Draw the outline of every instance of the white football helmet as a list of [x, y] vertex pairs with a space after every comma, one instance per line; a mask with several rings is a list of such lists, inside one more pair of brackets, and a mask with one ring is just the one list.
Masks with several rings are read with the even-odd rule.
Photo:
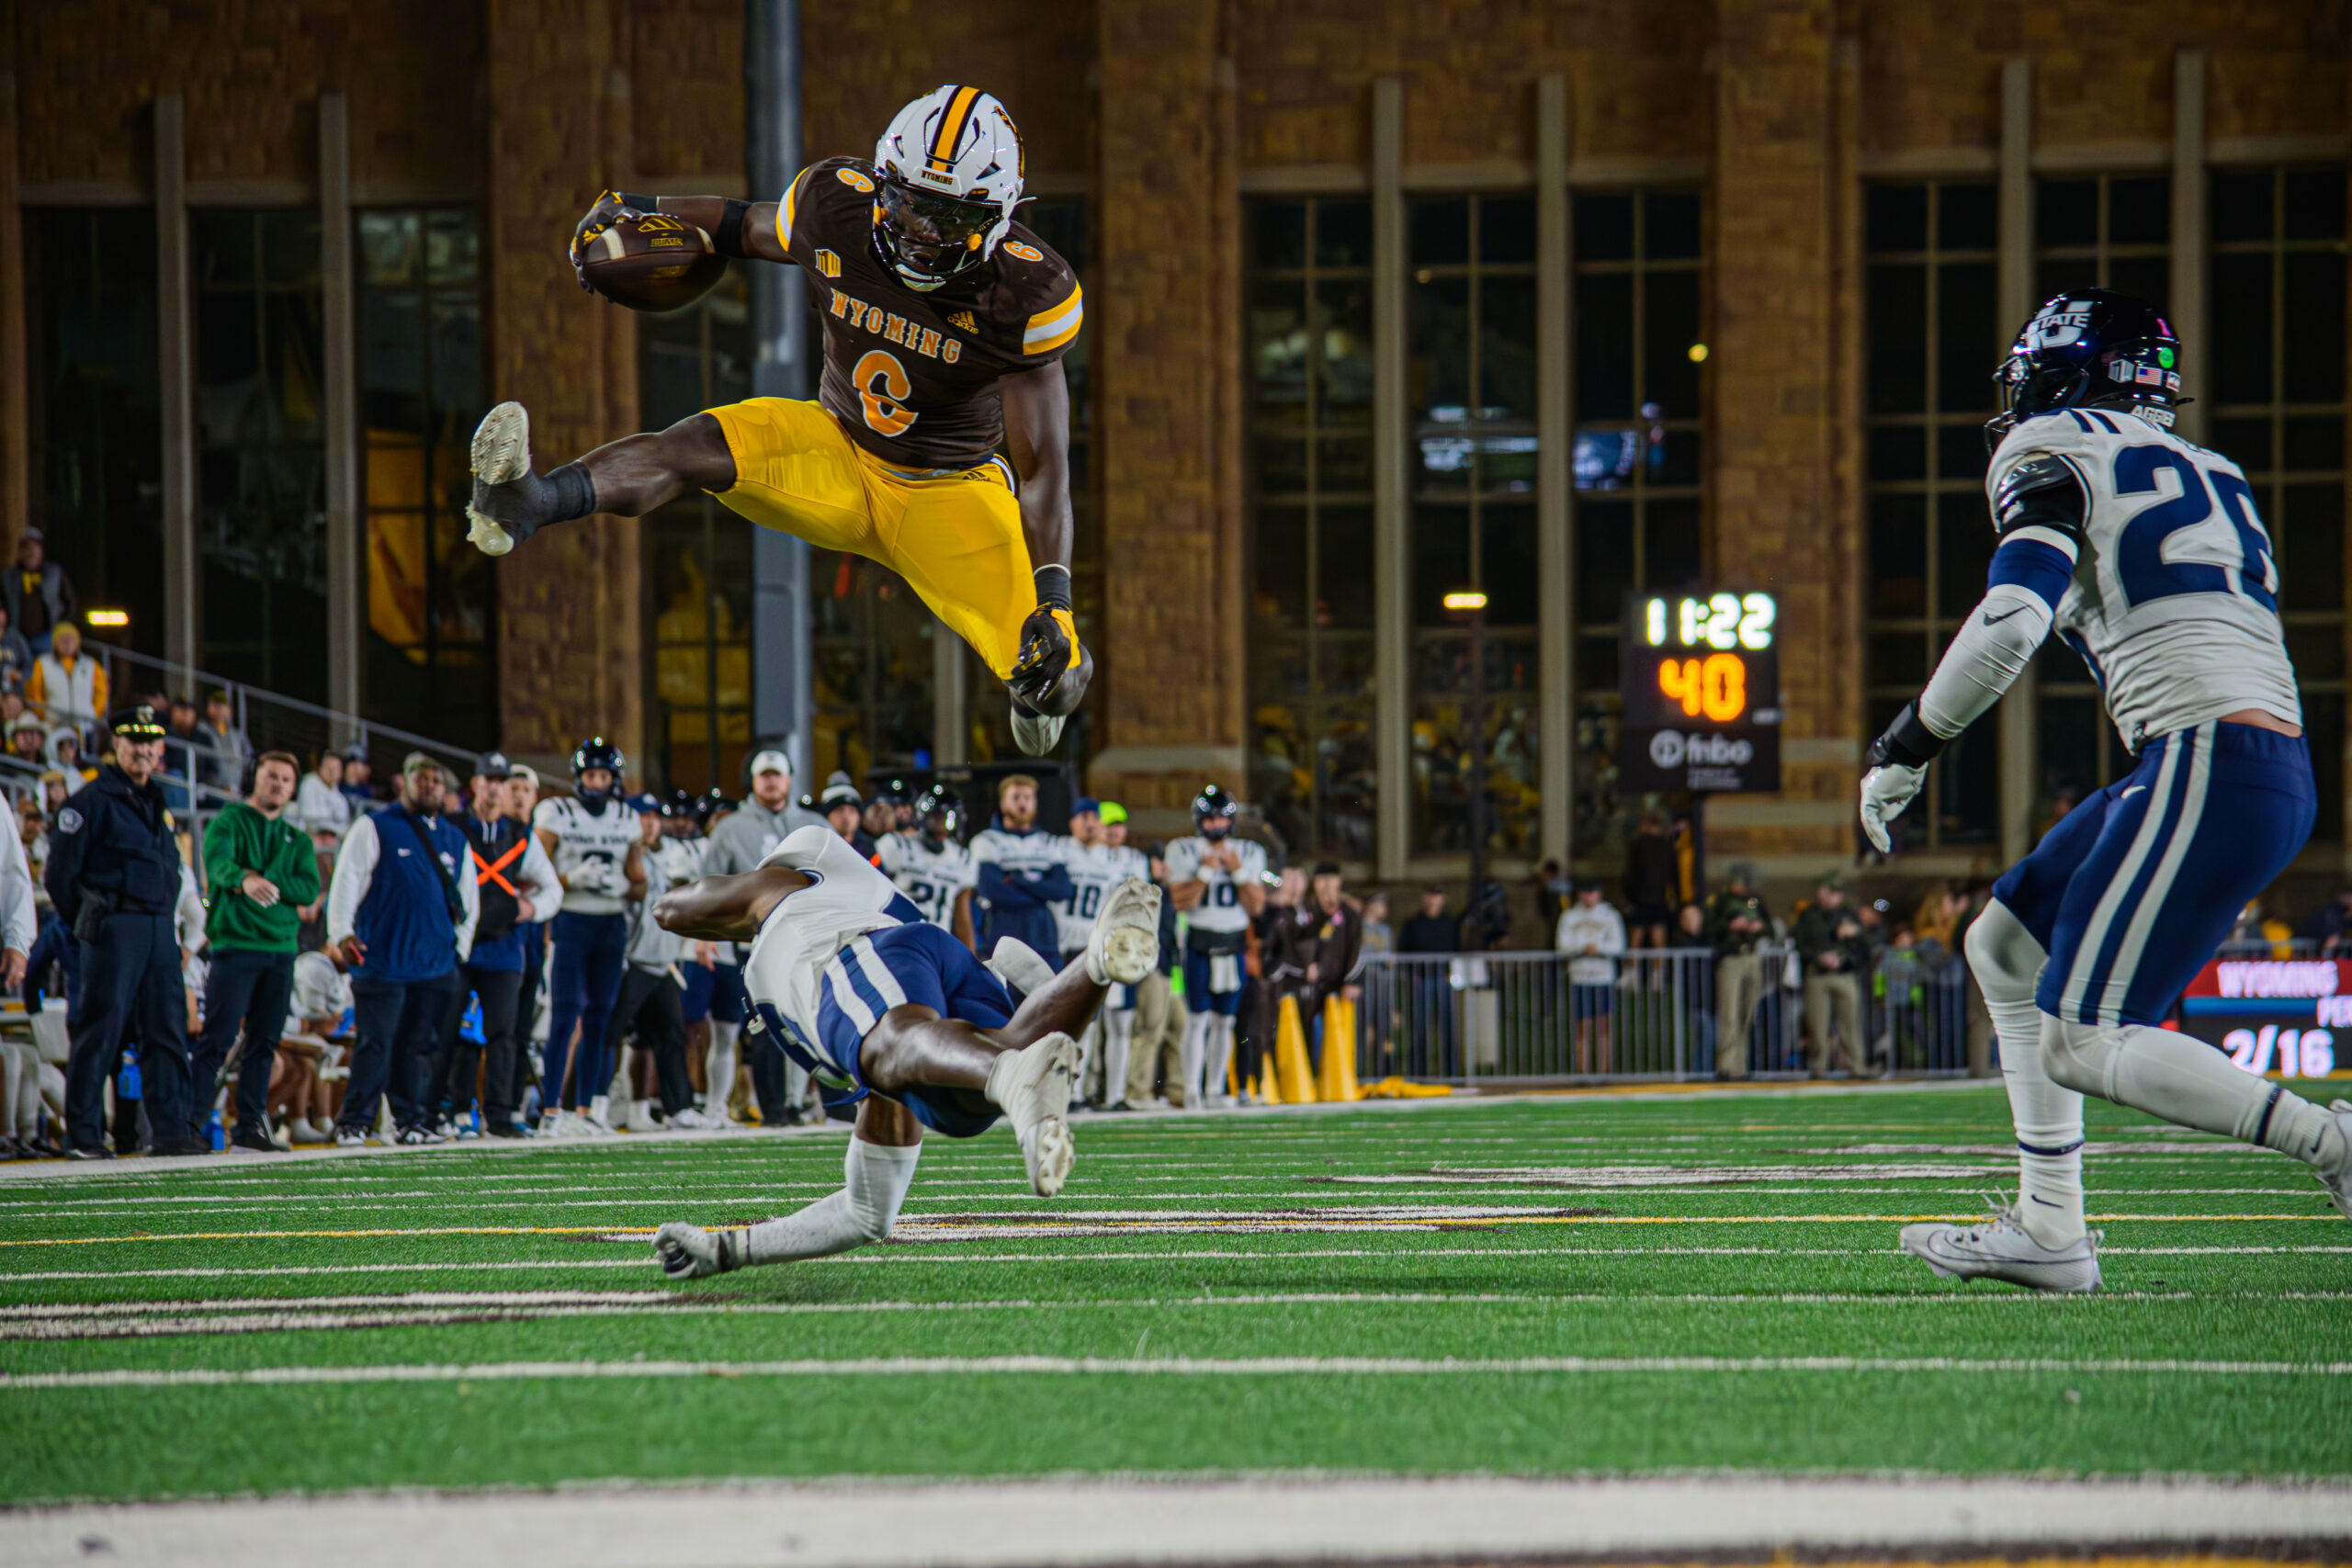
[[908, 288], [933, 290], [957, 274], [987, 259], [1007, 232], [1024, 185], [1024, 152], [1018, 130], [999, 98], [977, 87], [949, 85], [914, 99], [899, 109], [876, 144], [874, 162], [881, 181], [876, 209], [876, 246]]

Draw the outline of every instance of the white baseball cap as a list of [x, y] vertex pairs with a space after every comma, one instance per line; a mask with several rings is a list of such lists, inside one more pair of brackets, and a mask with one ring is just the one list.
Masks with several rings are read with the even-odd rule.
[[752, 759], [749, 769], [750, 775], [754, 777], [766, 773], [778, 773], [789, 778], [793, 773], [791, 761], [784, 750], [770, 749], [759, 752]]

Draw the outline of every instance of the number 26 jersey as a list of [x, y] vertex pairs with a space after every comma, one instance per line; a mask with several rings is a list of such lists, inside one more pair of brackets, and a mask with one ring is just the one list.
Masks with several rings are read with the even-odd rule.
[[[2251, 489], [2236, 464], [2123, 410], [2064, 410], [2023, 422], [2001, 443], [1988, 468], [1985, 493], [1993, 499], [2021, 464], [2053, 457], [2072, 470], [2087, 502], [2081, 540], [2050, 539], [2050, 547], [2075, 554], [2072, 577], [2056, 608], [2053, 629], [2086, 663], [2101, 687], [2120, 735], [2136, 750], [2144, 740], [2251, 707], [2301, 726], [2300, 701], [2278, 614], [2278, 572]], [[2029, 525], [2011, 533], [2050, 534], [2053, 530]]]

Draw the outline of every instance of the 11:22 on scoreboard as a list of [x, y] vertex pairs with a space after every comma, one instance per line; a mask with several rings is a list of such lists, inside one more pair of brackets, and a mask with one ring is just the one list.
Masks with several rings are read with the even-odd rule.
[[1635, 639], [1654, 671], [1655, 694], [1650, 703], [1641, 704], [1664, 718], [1674, 714], [1716, 725], [1735, 725], [1748, 716], [1753, 697], [1749, 657], [1773, 648], [1777, 604], [1770, 594], [1719, 592], [1705, 596], [1650, 597], [1639, 601]]

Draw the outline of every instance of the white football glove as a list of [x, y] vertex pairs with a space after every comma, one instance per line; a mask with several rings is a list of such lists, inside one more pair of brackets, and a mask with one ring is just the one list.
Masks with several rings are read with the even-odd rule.
[[1865, 835], [1880, 853], [1891, 852], [1891, 842], [1885, 823], [1902, 813], [1918, 794], [1927, 775], [1927, 769], [1889, 762], [1869, 769], [1860, 784], [1860, 815]]

